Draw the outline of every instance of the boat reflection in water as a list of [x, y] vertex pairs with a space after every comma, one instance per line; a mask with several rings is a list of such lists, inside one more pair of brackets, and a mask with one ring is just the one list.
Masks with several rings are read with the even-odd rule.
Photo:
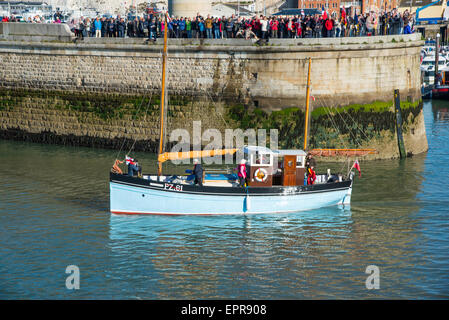
[[[302, 290], [310, 279], [319, 278], [321, 267], [312, 268], [317, 264], [330, 264], [344, 251], [350, 237], [352, 221], [350, 211], [332, 207], [314, 211], [313, 215], [306, 211], [293, 214], [210, 216], [135, 216], [111, 215], [110, 244], [112, 259], [127, 262], [118, 270], [111, 270], [112, 274], [147, 274], [141, 280], [140, 288], [146, 288], [146, 292], [141, 292], [141, 298], [173, 299], [182, 298], [224, 298], [261, 297], [261, 292], [282, 292], [282, 288], [297, 287], [293, 291]], [[251, 286], [263, 287], [260, 293]], [[157, 296], [152, 296], [152, 292], [157, 292]], [[291, 295], [291, 291], [284, 296]]]

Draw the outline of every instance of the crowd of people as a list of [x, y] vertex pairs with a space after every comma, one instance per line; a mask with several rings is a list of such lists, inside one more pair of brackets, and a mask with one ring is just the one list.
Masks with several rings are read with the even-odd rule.
[[[269, 17], [261, 15], [250, 18], [233, 15], [229, 17], [204, 17], [198, 14], [195, 18], [173, 17], [168, 18], [168, 34], [170, 38], [206, 38], [211, 39], [234, 38], [254, 38], [259, 39], [280, 38], [308, 38], [364, 36], [406, 34], [414, 32], [415, 18], [415, 13], [411, 13], [407, 10], [401, 13], [397, 9], [387, 12], [376, 13], [372, 11], [368, 13], [352, 15], [348, 14], [342, 9], [339, 13], [335, 12], [329, 14], [324, 10], [322, 14], [308, 15], [303, 14], [289, 17], [275, 16]], [[147, 37], [154, 40], [164, 35], [165, 23], [162, 15], [147, 14], [141, 17], [135, 17], [131, 19], [126, 19], [120, 15], [108, 18], [104, 17], [71, 19], [68, 23], [71, 29], [78, 38], [91, 37]], [[12, 17], [2, 17], [2, 22], [16, 22], [43, 23], [47, 21], [43, 17], [37, 16], [23, 20]], [[61, 23], [62, 16], [55, 13], [52, 23]]]
[[[378, 14], [372, 12], [350, 16], [343, 10], [339, 13], [328, 14], [324, 10], [322, 14], [310, 15], [300, 15], [288, 17], [266, 16], [255, 16], [251, 18], [233, 16], [229, 17], [204, 17], [198, 14], [195, 18], [173, 17], [168, 19], [168, 37], [173, 38], [203, 38], [212, 39], [235, 38], [254, 38], [258, 39], [281, 38], [309, 38], [366, 36], [404, 34], [414, 33], [415, 13], [411, 14], [407, 9], [402, 13], [395, 9], [390, 12], [382, 12]], [[119, 16], [112, 18], [98, 17], [94, 19], [82, 18], [78, 21], [72, 20], [69, 24], [74, 33], [80, 38], [89, 37], [147, 37], [154, 40], [163, 36], [165, 25], [163, 17], [159, 15], [147, 15], [129, 20]]]

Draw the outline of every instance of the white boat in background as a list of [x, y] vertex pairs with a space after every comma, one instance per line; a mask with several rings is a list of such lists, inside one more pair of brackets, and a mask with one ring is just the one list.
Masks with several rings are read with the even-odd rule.
[[[423, 71], [429, 71], [434, 72], [435, 70], [435, 56], [433, 55], [427, 55], [423, 60], [420, 67], [422, 72]], [[448, 60], [445, 56], [441, 55], [439, 57], [438, 65], [438, 69], [441, 71], [449, 71]]]

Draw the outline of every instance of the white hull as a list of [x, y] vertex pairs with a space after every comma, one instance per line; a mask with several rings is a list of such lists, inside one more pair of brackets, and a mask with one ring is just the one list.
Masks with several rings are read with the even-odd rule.
[[[176, 186], [164, 183], [149, 182], [147, 186], [142, 186], [128, 182], [115, 182], [111, 179], [110, 186], [110, 209], [113, 214], [149, 214], [172, 215], [212, 215], [281, 213], [295, 212], [339, 205], [350, 205], [352, 183], [340, 187], [336, 183], [334, 188], [329, 188], [325, 190], [297, 190], [301, 187], [286, 187], [278, 188], [278, 193], [257, 193], [257, 188], [251, 189], [247, 194], [242, 188], [214, 188], [213, 192], [208, 192], [208, 187], [197, 187], [199, 191], [195, 191], [195, 187], [190, 186], [189, 190], [176, 190]], [[217, 189], [222, 189], [223, 193], [217, 192]], [[231, 193], [226, 190], [237, 189]]]

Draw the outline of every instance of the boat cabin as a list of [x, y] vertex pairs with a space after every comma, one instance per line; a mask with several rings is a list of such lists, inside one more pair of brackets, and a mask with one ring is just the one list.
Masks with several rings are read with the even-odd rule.
[[[240, 151], [246, 161], [247, 184], [251, 187], [299, 186], [306, 184], [306, 169], [305, 165], [307, 153], [302, 150], [272, 150], [266, 147], [254, 146], [245, 146]], [[238, 173], [225, 172], [221, 169], [204, 169], [203, 178], [203, 186], [230, 187], [239, 187]], [[190, 175], [185, 176], [173, 175], [167, 176], [147, 175], [143, 174], [143, 179], [155, 181], [190, 185], [194, 183], [194, 177], [191, 170], [186, 170]], [[325, 183], [337, 179], [342, 182], [342, 176], [331, 175], [328, 171], [328, 174], [317, 174], [315, 183]], [[188, 152], [184, 155], [170, 154], [175, 157], [184, 156], [189, 158], [193, 155]], [[229, 149], [230, 153], [235, 153], [238, 149]], [[204, 155], [211, 156], [208, 150]]]
[[248, 185], [252, 187], [288, 186], [304, 185], [305, 170], [305, 163], [306, 153], [302, 150], [271, 150], [265, 147], [253, 146], [248, 146], [243, 148], [244, 157], [247, 161], [247, 175]]

